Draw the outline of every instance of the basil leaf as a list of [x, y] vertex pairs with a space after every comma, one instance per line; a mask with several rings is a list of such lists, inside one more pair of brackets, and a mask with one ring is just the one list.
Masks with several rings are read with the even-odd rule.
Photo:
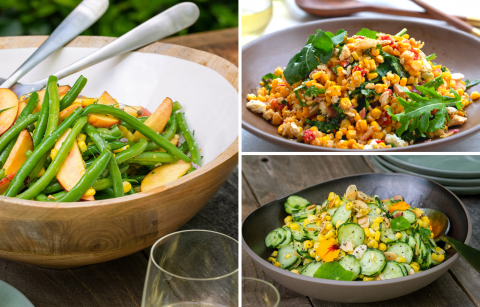
[[363, 36], [368, 38], [375, 39], [377, 38], [377, 33], [376, 31], [372, 31], [366, 28], [364, 28], [355, 34], [358, 36]]
[[308, 37], [306, 45], [310, 44], [312, 43], [314, 38], [315, 38], [315, 34], [310, 34], [312, 35], [308, 35], [310, 36]]
[[405, 217], [401, 216], [391, 220], [391, 229], [394, 231], [401, 231], [409, 228], [411, 224], [410, 223]]
[[284, 71], [284, 75], [287, 82], [291, 85], [298, 81], [302, 80], [308, 76], [312, 70], [316, 68], [321, 62], [320, 57], [320, 51], [315, 48], [312, 44], [308, 44], [300, 50], [293, 58], [291, 58]]
[[388, 72], [390, 71], [390, 72], [394, 71], [394, 69], [390, 63], [389, 61], [385, 61], [379, 65], [376, 70], [378, 74], [382, 77], [385, 77]]
[[377, 95], [375, 90], [373, 89], [361, 89], [361, 93], [367, 97], [371, 96], [375, 96]]
[[426, 57], [426, 60], [429, 61], [430, 61], [436, 58], [436, 54], [434, 53]]
[[314, 97], [319, 96], [317, 95], [325, 94], [326, 90], [323, 88], [321, 89], [315, 86], [310, 86], [305, 93], [305, 96]]
[[333, 280], [352, 281], [355, 276], [354, 273], [344, 268], [337, 262], [325, 262], [318, 268], [313, 277]]
[[342, 43], [347, 33], [345, 30], [341, 29], [337, 32], [337, 35], [331, 38], [334, 47], [335, 46], [339, 44]]
[[480, 83], [480, 79], [475, 80], [471, 81], [468, 78], [465, 82], [465, 87], [468, 88], [472, 87]]
[[326, 64], [333, 54], [333, 43], [331, 38], [324, 32], [320, 30], [319, 30], [316, 35], [312, 43], [312, 45], [320, 51], [319, 54], [320, 61], [325, 64]]

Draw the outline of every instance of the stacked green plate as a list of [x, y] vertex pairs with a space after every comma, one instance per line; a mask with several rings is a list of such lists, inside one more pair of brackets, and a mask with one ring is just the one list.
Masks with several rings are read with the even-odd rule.
[[0, 280], [0, 307], [14, 307], [12, 306], [19, 307], [35, 307], [22, 293], [12, 286], [5, 282]]
[[383, 171], [388, 172], [402, 173], [414, 175], [437, 182], [441, 184], [453, 192], [458, 195], [471, 195], [480, 194], [480, 156], [456, 155], [445, 156], [441, 155], [390, 155], [388, 156], [372, 156], [373, 160]]

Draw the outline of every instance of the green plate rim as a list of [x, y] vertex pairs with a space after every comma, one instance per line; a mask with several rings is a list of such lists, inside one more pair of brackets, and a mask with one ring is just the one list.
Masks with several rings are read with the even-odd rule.
[[455, 178], [460, 179], [476, 179], [480, 178], [480, 171], [463, 171], [461, 172], [441, 170], [429, 168], [412, 164], [406, 162], [396, 158], [396, 155], [385, 155], [384, 158], [392, 164], [394, 164], [399, 167], [403, 167], [411, 171], [422, 174], [439, 177]]
[[[19, 303], [23, 304], [20, 306], [25, 307], [34, 307], [34, 306], [28, 298], [21, 292], [17, 289], [11, 285], [4, 281], [0, 280], [0, 288], [3, 288], [10, 293], [14, 293], [14, 295], [15, 301], [4, 302], [9, 304], [13, 303], [17, 304]], [[0, 303], [0, 307], [5, 307], [14, 306], [12, 305], [3, 305], [3, 303]], [[16, 305], [19, 306], [21, 305]]]

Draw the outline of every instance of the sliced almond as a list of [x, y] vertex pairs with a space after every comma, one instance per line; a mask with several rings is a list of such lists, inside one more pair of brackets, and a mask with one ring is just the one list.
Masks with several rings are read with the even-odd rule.
[[408, 271], [408, 275], [414, 275], [415, 273], [414, 269], [411, 269]]
[[390, 220], [386, 217], [384, 217], [383, 220], [386, 228], [390, 228]]
[[369, 227], [369, 222], [370, 224], [369, 217], [365, 216], [360, 218], [357, 221], [358, 224], [363, 228]]
[[390, 252], [384, 252], [385, 256], [387, 261], [395, 261], [398, 257], [396, 253]]
[[373, 199], [373, 198], [363, 192], [359, 191], [357, 193], [357, 197], [362, 200], [367, 201], [372, 201]]
[[342, 250], [348, 253], [348, 252], [352, 252], [353, 250], [353, 244], [351, 240], [350, 239], [343, 242], [342, 243], [340, 247]]
[[357, 191], [354, 191], [348, 194], [346, 194], [346, 198], [352, 201], [356, 199], [357, 197]]

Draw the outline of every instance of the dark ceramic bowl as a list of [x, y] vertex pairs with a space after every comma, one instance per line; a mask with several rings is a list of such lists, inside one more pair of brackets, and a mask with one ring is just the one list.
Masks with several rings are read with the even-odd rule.
[[[347, 17], [312, 22], [282, 30], [262, 37], [246, 45], [242, 51], [242, 126], [251, 133], [269, 142], [293, 151], [353, 151], [347, 150], [321, 147], [292, 141], [280, 136], [277, 131], [277, 127], [264, 120], [261, 116], [250, 111], [246, 107], [246, 97], [250, 92], [255, 94], [263, 75], [273, 72], [277, 67], [285, 67], [290, 59], [304, 46], [308, 36], [320, 29], [335, 32], [339, 29], [346, 29], [350, 36], [363, 28], [394, 34], [404, 28], [408, 29], [408, 34], [418, 40], [425, 42], [425, 47], [421, 49], [428, 55], [436, 52], [437, 57], [434, 61], [448, 67], [453, 72], [460, 72], [464, 74], [466, 79], [480, 79], [480, 71], [475, 63], [478, 63], [478, 50], [480, 50], [480, 39], [459, 30], [417, 21], [407, 21], [400, 18], [391, 17], [387, 18], [355, 18]], [[472, 136], [480, 131], [480, 106], [478, 100], [466, 108], [468, 115], [467, 123], [459, 127], [460, 131], [452, 136], [427, 142], [419, 143], [405, 147], [398, 147], [373, 151], [435, 151], [451, 145]], [[473, 91], [480, 91], [480, 84], [468, 89], [469, 94]]]
[[[245, 220], [242, 227], [242, 243], [245, 250], [264, 271], [275, 280], [284, 286], [294, 291], [307, 296], [328, 301], [351, 303], [359, 303], [386, 300], [408, 294], [425, 286], [437, 279], [443, 274], [458, 260], [459, 256], [454, 249], [447, 250], [447, 258], [443, 263], [423, 272], [400, 278], [388, 280], [366, 282], [358, 281], [338, 281], [302, 276], [276, 267], [267, 261], [273, 250], [265, 247], [264, 240], [267, 234], [272, 230], [283, 225], [283, 219], [287, 216], [283, 205], [289, 195], [265, 205], [252, 212]], [[388, 198], [394, 195], [402, 195], [409, 204], [415, 207], [423, 207], [436, 209], [442, 211], [449, 217], [451, 224], [449, 236], [466, 243], [470, 241], [472, 229], [471, 221], [468, 212], [460, 200], [452, 193], [437, 183], [411, 175], [378, 173], [349, 176], [321, 183], [293, 194], [306, 198], [313, 204], [320, 204], [328, 195], [332, 191], [343, 196], [347, 187], [355, 183], [359, 191], [363, 191], [369, 195], [377, 195], [382, 199]]]

